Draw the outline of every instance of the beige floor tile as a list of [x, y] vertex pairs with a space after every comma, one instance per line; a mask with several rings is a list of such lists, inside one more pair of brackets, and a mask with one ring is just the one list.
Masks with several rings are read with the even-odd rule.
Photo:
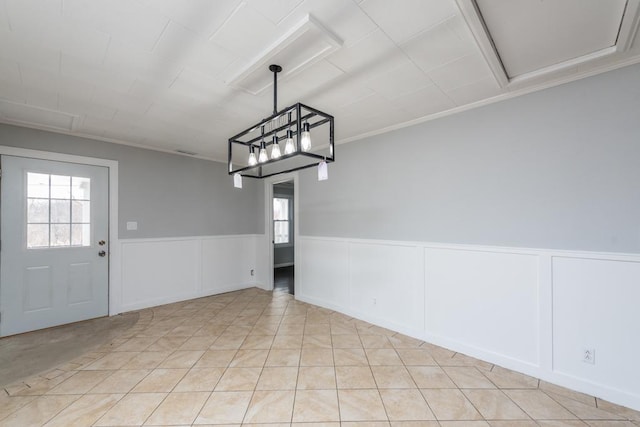
[[290, 422], [292, 417], [295, 392], [292, 390], [280, 391], [256, 391], [253, 396], [249, 405], [246, 415], [244, 419], [244, 423], [265, 423]]
[[150, 370], [118, 370], [91, 389], [88, 393], [97, 394], [103, 394], [107, 393], [112, 394], [127, 393], [152, 371]]
[[94, 425], [97, 426], [119, 426], [142, 425], [149, 416], [164, 399], [167, 393], [137, 393], [135, 394], [129, 394], [125, 396], [120, 400], [99, 419]]
[[336, 376], [334, 368], [333, 366], [307, 367], [304, 366], [299, 368], [297, 387], [299, 389], [336, 389]]
[[490, 420], [488, 422], [491, 427], [537, 427], [540, 425], [534, 421], [530, 420], [507, 420], [509, 421], [501, 420]]
[[376, 384], [370, 366], [335, 366], [337, 387], [343, 389], [371, 389], [376, 388]]
[[537, 420], [537, 423], [542, 427], [585, 427], [588, 425], [582, 421], [576, 420]]
[[213, 367], [221, 367], [226, 368], [231, 362], [236, 354], [237, 350], [210, 350], [205, 352], [202, 356], [196, 363], [194, 367], [198, 368]]
[[262, 349], [254, 350], [248, 350], [240, 349], [236, 354], [231, 362], [229, 366], [232, 367], [263, 367], [269, 354], [269, 350]]
[[340, 389], [338, 392], [340, 415], [342, 421], [374, 421], [379, 420], [386, 421], [387, 417], [384, 406], [380, 397], [378, 390], [350, 390]]
[[441, 425], [436, 421], [392, 421], [390, 425], [392, 426], [390, 427], [438, 427]]
[[580, 419], [591, 420], [624, 420], [625, 418], [612, 412], [606, 411], [596, 407], [582, 403], [564, 396], [547, 393], [553, 399]]
[[365, 353], [363, 349], [353, 348], [347, 348], [343, 349], [333, 349], [335, 364], [337, 366], [369, 366], [368, 360]]
[[446, 373], [444, 372], [442, 368], [435, 366], [408, 366], [407, 369], [419, 388], [456, 388], [456, 386]]
[[179, 393], [175, 392], [168, 395], [145, 422], [145, 425], [189, 425], [193, 422], [210, 395], [210, 392], [191, 392]]
[[[297, 423], [295, 422], [290, 424], [291, 426], [292, 427], [341, 427], [341, 423], [337, 422], [329, 422], [307, 423]], [[347, 425], [345, 424], [343, 423], [343, 425]], [[269, 427], [271, 426], [266, 426]]]
[[303, 335], [281, 335], [279, 334], [275, 336], [271, 349], [301, 349], [303, 340]]
[[512, 388], [520, 389], [531, 388], [537, 388], [539, 383], [538, 379], [519, 373], [497, 366], [496, 366], [490, 371], [483, 371], [482, 373], [498, 387], [503, 389]]
[[33, 396], [9, 396], [0, 389], [0, 420], [8, 416], [26, 405], [31, 402], [37, 397]]
[[76, 395], [52, 395], [48, 396], [42, 396], [37, 398], [12, 414], [0, 421], [0, 426], [8, 427], [39, 426], [44, 424], [75, 401], [82, 396]]
[[260, 377], [256, 386], [256, 390], [295, 390], [298, 376], [298, 367], [265, 367], [262, 371]]
[[243, 349], [266, 349], [266, 350], [270, 349], [274, 339], [274, 336], [269, 335], [265, 336], [259, 335], [254, 336], [248, 336], [243, 343], [240, 348]]
[[224, 372], [224, 368], [192, 368], [182, 379], [177, 385], [174, 390], [174, 392], [196, 392], [198, 391], [203, 392], [207, 391], [212, 392], [222, 376]]
[[300, 366], [334, 366], [333, 357], [333, 353], [331, 349], [310, 348], [302, 349], [301, 355]]
[[615, 404], [601, 399], [596, 399], [597, 403], [597, 407], [603, 410], [623, 416], [629, 420], [640, 421], [640, 411], [636, 411], [632, 409]]
[[113, 352], [115, 353], [110, 353], [90, 364], [82, 368], [84, 370], [115, 370], [119, 369], [128, 362], [134, 357], [140, 353], [138, 352]]
[[332, 335], [332, 346], [334, 349], [347, 348], [363, 348], [360, 338], [357, 334], [346, 334], [342, 335]]
[[388, 337], [394, 348], [398, 349], [402, 349], [419, 348], [424, 342], [421, 340], [400, 334], [395, 334], [394, 336]]
[[495, 388], [495, 385], [490, 381], [476, 368], [463, 366], [464, 367], [443, 367], [443, 369], [447, 374], [459, 388]]
[[488, 423], [485, 421], [440, 421], [440, 426], [443, 427], [490, 427]]
[[44, 426], [48, 427], [90, 426], [101, 417], [123, 397], [123, 394], [92, 394], [81, 397], [66, 408]]
[[158, 339], [157, 337], [135, 337], [129, 339], [111, 351], [132, 351], [137, 352], [144, 351]]
[[77, 373], [49, 391], [47, 394], [83, 394], [88, 392], [88, 391], [111, 375], [114, 371], [78, 371]]
[[349, 325], [343, 324], [331, 324], [331, 334], [335, 336], [336, 335], [357, 335], [357, 330], [354, 325], [348, 324]]
[[223, 375], [216, 387], [215, 391], [247, 391], [254, 390], [255, 388], [261, 372], [261, 368], [228, 368]]
[[303, 340], [302, 349], [331, 349], [332, 347], [331, 335], [328, 332], [324, 335], [304, 335]]
[[364, 348], [392, 348], [391, 342], [389, 340], [386, 335], [370, 335], [360, 334], [360, 338], [362, 342]]
[[372, 366], [371, 368], [378, 388], [383, 389], [396, 388], [394, 389], [409, 388], [417, 388], [416, 384], [407, 370], [404, 366]]
[[408, 366], [433, 366], [438, 365], [433, 358], [427, 350], [419, 348], [410, 348], [408, 349], [402, 348], [396, 350], [403, 363]]
[[304, 329], [304, 335], [330, 335], [331, 331], [330, 324], [328, 323], [317, 323], [319, 319], [315, 319], [312, 315], [307, 317], [307, 322]]
[[389, 419], [393, 421], [408, 420], [435, 420], [435, 416], [430, 409], [421, 393], [416, 389], [388, 389], [379, 391]]
[[526, 420], [530, 418], [500, 390], [476, 389], [468, 389], [462, 391], [466, 396], [478, 410], [486, 420]]
[[166, 351], [171, 352], [178, 350], [186, 341], [189, 337], [167, 336], [160, 338], [147, 348], [145, 351], [160, 352]]
[[481, 420], [483, 418], [461, 391], [457, 389], [422, 389], [421, 391], [438, 420]]
[[370, 366], [379, 365], [383, 366], [386, 365], [403, 365], [401, 360], [397, 353], [395, 349], [379, 349], [376, 348], [372, 349], [365, 349], [365, 350]]
[[241, 423], [244, 417], [252, 396], [252, 392], [213, 392], [207, 401], [197, 417], [194, 424], [216, 424]]
[[273, 349], [273, 347], [270, 351], [264, 366], [271, 366], [296, 367], [300, 364], [301, 350], [299, 349]]
[[166, 393], [171, 392], [176, 385], [185, 375], [189, 371], [186, 369], [155, 369], [133, 388], [132, 393], [158, 393], [162, 392]]
[[243, 342], [245, 338], [244, 336], [226, 335], [221, 335], [212, 345], [210, 348], [212, 350], [235, 350], [239, 349]]
[[304, 332], [304, 323], [300, 324], [289, 323], [284, 321], [278, 328], [277, 335], [297, 335], [302, 336]]
[[539, 383], [539, 388], [545, 392], [554, 393], [554, 394], [564, 396], [583, 403], [592, 406], [596, 407], [596, 399], [592, 396], [591, 396], [556, 385], [540, 380]]
[[130, 369], [134, 370], [139, 369], [155, 369], [162, 361], [168, 357], [172, 353], [169, 351], [146, 351], [140, 353], [129, 360], [126, 364], [121, 367], [121, 369]]
[[585, 423], [591, 427], [637, 427], [637, 424], [635, 424], [630, 421], [593, 421], [589, 420]]
[[182, 368], [191, 368], [200, 358], [204, 353], [204, 351], [184, 351], [178, 350], [168, 356], [159, 366], [159, 368], [171, 369]]
[[293, 416], [294, 423], [325, 422], [338, 421], [340, 418], [337, 394], [336, 390], [297, 390], [295, 398], [295, 402]]
[[554, 419], [558, 420], [567, 419], [575, 419], [576, 417], [540, 390], [505, 390], [504, 392], [521, 408], [530, 416], [534, 419]]
[[193, 350], [200, 350], [204, 351], [209, 349], [209, 348], [217, 338], [217, 336], [193, 336], [186, 341], [180, 346], [179, 350], [186, 350], [184, 351]]
[[194, 325], [180, 325], [168, 332], [167, 336], [174, 337], [190, 337], [201, 327]]

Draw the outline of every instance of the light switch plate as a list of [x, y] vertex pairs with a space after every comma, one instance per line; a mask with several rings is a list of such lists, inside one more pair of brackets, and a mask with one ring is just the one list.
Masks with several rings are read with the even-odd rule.
[[138, 228], [138, 223], [135, 221], [130, 221], [126, 223], [126, 229], [130, 231], [133, 230], [137, 230]]

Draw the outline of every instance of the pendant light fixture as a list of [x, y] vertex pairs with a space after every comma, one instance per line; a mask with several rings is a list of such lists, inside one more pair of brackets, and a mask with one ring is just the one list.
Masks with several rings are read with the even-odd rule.
[[[273, 74], [273, 114], [228, 140], [228, 173], [232, 175], [262, 178], [295, 171], [323, 164], [322, 168], [326, 168], [326, 164], [334, 161], [334, 117], [299, 102], [281, 110], [277, 110], [277, 76], [283, 69], [278, 65], [270, 65], [269, 69]], [[281, 151], [280, 142], [284, 139], [284, 150]], [[245, 155], [248, 146], [249, 156]], [[312, 147], [312, 134], [314, 143]]]

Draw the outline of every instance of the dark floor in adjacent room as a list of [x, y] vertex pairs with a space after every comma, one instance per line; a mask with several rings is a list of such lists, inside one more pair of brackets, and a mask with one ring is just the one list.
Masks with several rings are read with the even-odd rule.
[[274, 290], [278, 290], [285, 291], [292, 295], [296, 294], [294, 293], [294, 266], [289, 266], [287, 267], [274, 268]]

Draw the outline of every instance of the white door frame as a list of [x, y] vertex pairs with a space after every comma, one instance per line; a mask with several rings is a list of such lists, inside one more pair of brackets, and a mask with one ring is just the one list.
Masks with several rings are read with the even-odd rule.
[[273, 209], [272, 205], [273, 193], [273, 185], [281, 182], [290, 181], [294, 181], [294, 212], [293, 216], [294, 224], [294, 286], [295, 284], [296, 270], [298, 270], [297, 262], [298, 258], [299, 216], [298, 210], [299, 206], [299, 181], [298, 172], [291, 173], [273, 176], [265, 179], [265, 243], [268, 248], [268, 253], [267, 266], [268, 270], [267, 279], [265, 285], [266, 290], [273, 290], [274, 248], [272, 243], [274, 239], [273, 232]]
[[108, 282], [109, 302], [108, 313], [111, 316], [121, 313], [122, 288], [121, 290], [121, 270], [120, 247], [118, 236], [118, 161], [89, 157], [12, 147], [4, 146], [0, 145], [0, 155], [5, 155], [55, 161], [85, 164], [95, 166], [107, 167], [109, 171], [109, 272]]

